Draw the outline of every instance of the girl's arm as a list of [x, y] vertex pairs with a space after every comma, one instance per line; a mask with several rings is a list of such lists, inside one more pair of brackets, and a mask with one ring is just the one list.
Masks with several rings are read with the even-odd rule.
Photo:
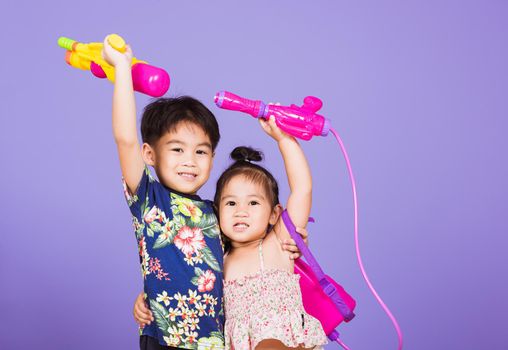
[[144, 326], [149, 325], [154, 320], [153, 315], [151, 311], [145, 301], [145, 294], [142, 290], [137, 296], [133, 306], [133, 314], [135, 321], [139, 324], [140, 328], [144, 328]]
[[[312, 180], [309, 167], [303, 151], [295, 138], [285, 133], [278, 128], [273, 117], [268, 121], [260, 120], [263, 129], [278, 142], [279, 149], [283, 158], [290, 188], [290, 193], [287, 204], [287, 210], [295, 226], [305, 228], [307, 224], [311, 206], [312, 198]], [[290, 236], [286, 229], [284, 224], [280, 224], [282, 236], [281, 239], [285, 239]]]
[[122, 174], [130, 192], [134, 194], [144, 171], [144, 162], [142, 156], [137, 134], [135, 101], [133, 88], [131, 68], [132, 52], [128, 45], [125, 53], [121, 53], [111, 47], [106, 37], [104, 41], [104, 48], [103, 55], [107, 62], [115, 67], [115, 78], [113, 98], [112, 119], [113, 133], [118, 152]]

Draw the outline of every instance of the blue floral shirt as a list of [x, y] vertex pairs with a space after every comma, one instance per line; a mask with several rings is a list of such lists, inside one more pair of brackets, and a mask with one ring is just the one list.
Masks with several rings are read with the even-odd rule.
[[136, 193], [131, 196], [124, 181], [124, 191], [132, 214], [147, 302], [154, 316], [155, 322], [143, 329], [140, 334], [157, 338], [160, 344], [187, 349], [222, 349], [224, 345], [223, 327], [224, 323], [223, 298], [223, 251], [217, 219], [214, 213], [211, 201], [201, 200], [198, 196], [181, 194], [169, 189], [151, 177], [150, 170], [146, 167]]

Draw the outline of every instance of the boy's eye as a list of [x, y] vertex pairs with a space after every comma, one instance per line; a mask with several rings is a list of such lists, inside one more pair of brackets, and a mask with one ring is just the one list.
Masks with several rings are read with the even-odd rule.
[[172, 148], [171, 151], [179, 153], [183, 152], [183, 149], [181, 148]]
[[207, 151], [203, 150], [197, 150], [196, 153], [200, 155], [206, 155], [207, 153]]

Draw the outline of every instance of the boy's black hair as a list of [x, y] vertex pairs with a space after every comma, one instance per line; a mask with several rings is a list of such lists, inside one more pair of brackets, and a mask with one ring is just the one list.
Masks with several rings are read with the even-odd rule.
[[186, 122], [195, 124], [201, 127], [204, 132], [210, 139], [214, 151], [220, 139], [220, 134], [217, 121], [213, 113], [202, 103], [196, 99], [189, 96], [181, 96], [173, 98], [159, 98], [153, 101], [146, 106], [143, 113], [141, 123], [141, 133], [143, 142], [152, 146], [167, 132], [174, 131], [180, 122]]

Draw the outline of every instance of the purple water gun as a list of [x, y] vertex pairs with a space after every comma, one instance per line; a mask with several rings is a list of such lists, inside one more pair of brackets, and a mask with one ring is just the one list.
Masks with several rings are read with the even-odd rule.
[[246, 99], [226, 91], [222, 91], [217, 93], [214, 100], [218, 107], [225, 109], [243, 112], [249, 114], [255, 118], [267, 118], [272, 114], [275, 118], [276, 124], [287, 133], [304, 140], [309, 140], [314, 136], [327, 136], [330, 129], [330, 121], [326, 118], [316, 113], [322, 106], [322, 102], [319, 98], [312, 96], [305, 97], [302, 107], [293, 104], [290, 106], [283, 106], [271, 104], [265, 104], [265, 102]]

